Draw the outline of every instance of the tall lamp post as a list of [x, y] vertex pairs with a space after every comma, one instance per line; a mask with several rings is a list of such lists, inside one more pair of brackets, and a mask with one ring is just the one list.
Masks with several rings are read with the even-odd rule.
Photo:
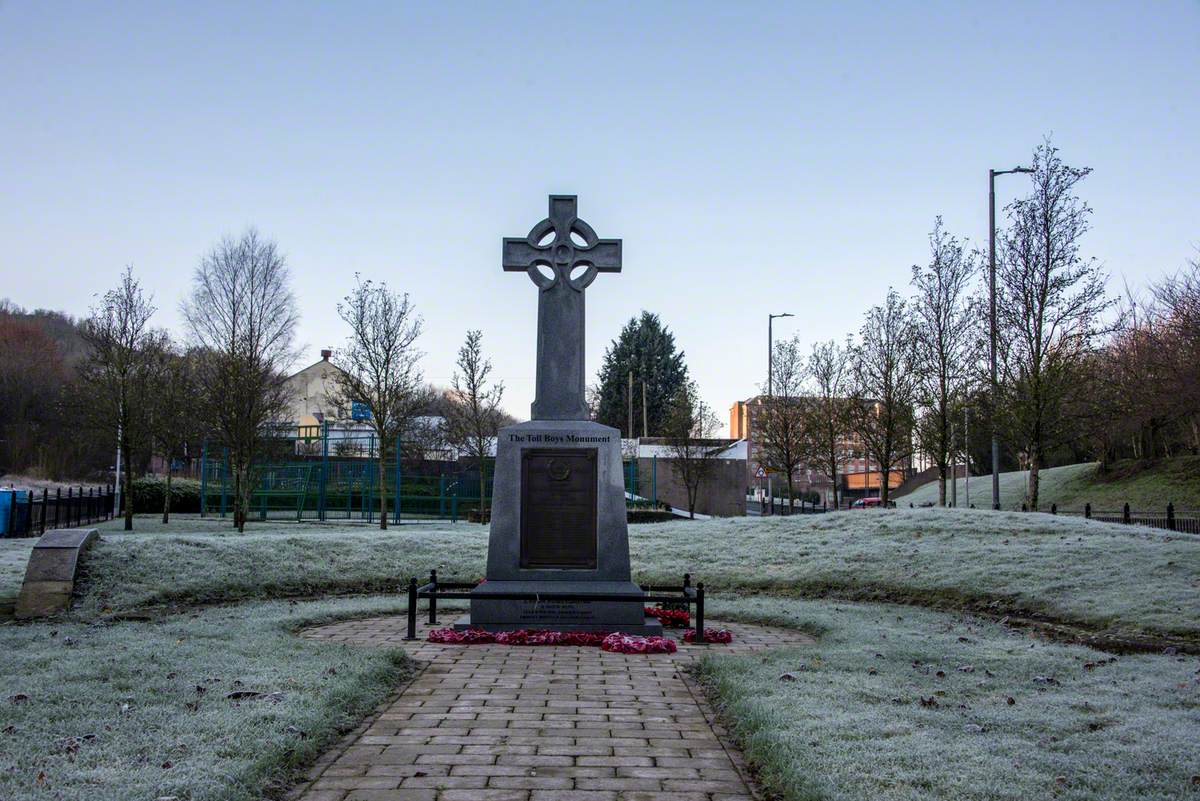
[[997, 305], [996, 282], [995, 247], [996, 224], [995, 219], [995, 177], [999, 175], [1019, 173], [1033, 173], [1032, 168], [1016, 167], [1010, 170], [989, 170], [989, 276], [990, 298], [990, 372], [991, 382], [992, 416], [992, 508], [998, 510], [1000, 506], [999, 495], [999, 468], [1000, 464], [998, 431], [996, 423], [996, 414], [998, 395], [997, 338]]

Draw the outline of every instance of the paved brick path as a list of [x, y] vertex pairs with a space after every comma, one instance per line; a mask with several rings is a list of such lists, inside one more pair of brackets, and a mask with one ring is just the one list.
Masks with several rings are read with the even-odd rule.
[[595, 647], [458, 646], [403, 642], [403, 618], [377, 618], [335, 624], [308, 630], [304, 636], [336, 642], [403, 645], [413, 658], [428, 663], [409, 685], [322, 759], [292, 796], [301, 801], [743, 801], [757, 798], [738, 753], [731, 746], [699, 692], [680, 670], [705, 652], [739, 653], [782, 644], [812, 642], [807, 636], [790, 630], [734, 624], [716, 624], [735, 632], [732, 646], [682, 646], [675, 655], [630, 656], [607, 653]]

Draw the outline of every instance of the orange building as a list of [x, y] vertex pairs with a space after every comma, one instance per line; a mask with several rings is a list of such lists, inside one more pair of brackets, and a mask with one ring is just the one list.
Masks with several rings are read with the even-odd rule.
[[[879, 465], [867, 456], [861, 438], [848, 431], [838, 446], [842, 456], [839, 479], [839, 494], [851, 498], [878, 495], [882, 477]], [[764, 407], [765, 396], [760, 395], [745, 400], [734, 402], [730, 409], [730, 438], [747, 440], [748, 447], [747, 470], [747, 488], [752, 492], [768, 486], [767, 471], [759, 462], [760, 443], [757, 437], [757, 420]], [[816, 491], [830, 504], [833, 499], [833, 482], [829, 476], [803, 465], [793, 475], [793, 486], [797, 492]], [[891, 470], [888, 475], [889, 488], [894, 489], [904, 482], [910, 463], [906, 460], [902, 465]], [[774, 492], [778, 496], [783, 476], [778, 476], [773, 483]]]

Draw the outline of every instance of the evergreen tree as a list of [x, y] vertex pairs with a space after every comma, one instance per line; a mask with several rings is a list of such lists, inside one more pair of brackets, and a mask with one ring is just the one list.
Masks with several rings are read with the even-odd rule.
[[643, 430], [643, 381], [645, 385], [645, 421], [648, 436], [662, 436], [665, 432], [672, 399], [687, 385], [688, 375], [683, 352], [677, 352], [673, 335], [662, 323], [657, 315], [644, 311], [639, 316], [630, 320], [607, 350], [599, 374], [599, 385], [596, 403], [596, 418], [598, 422], [620, 429], [623, 437], [629, 437], [629, 374], [633, 374], [633, 436], [640, 436]]

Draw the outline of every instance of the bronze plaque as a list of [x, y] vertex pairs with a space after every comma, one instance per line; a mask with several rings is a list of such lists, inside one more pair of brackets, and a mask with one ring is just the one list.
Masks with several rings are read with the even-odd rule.
[[522, 453], [521, 482], [521, 544], [520, 567], [524, 569], [597, 569], [597, 449], [528, 449]]

